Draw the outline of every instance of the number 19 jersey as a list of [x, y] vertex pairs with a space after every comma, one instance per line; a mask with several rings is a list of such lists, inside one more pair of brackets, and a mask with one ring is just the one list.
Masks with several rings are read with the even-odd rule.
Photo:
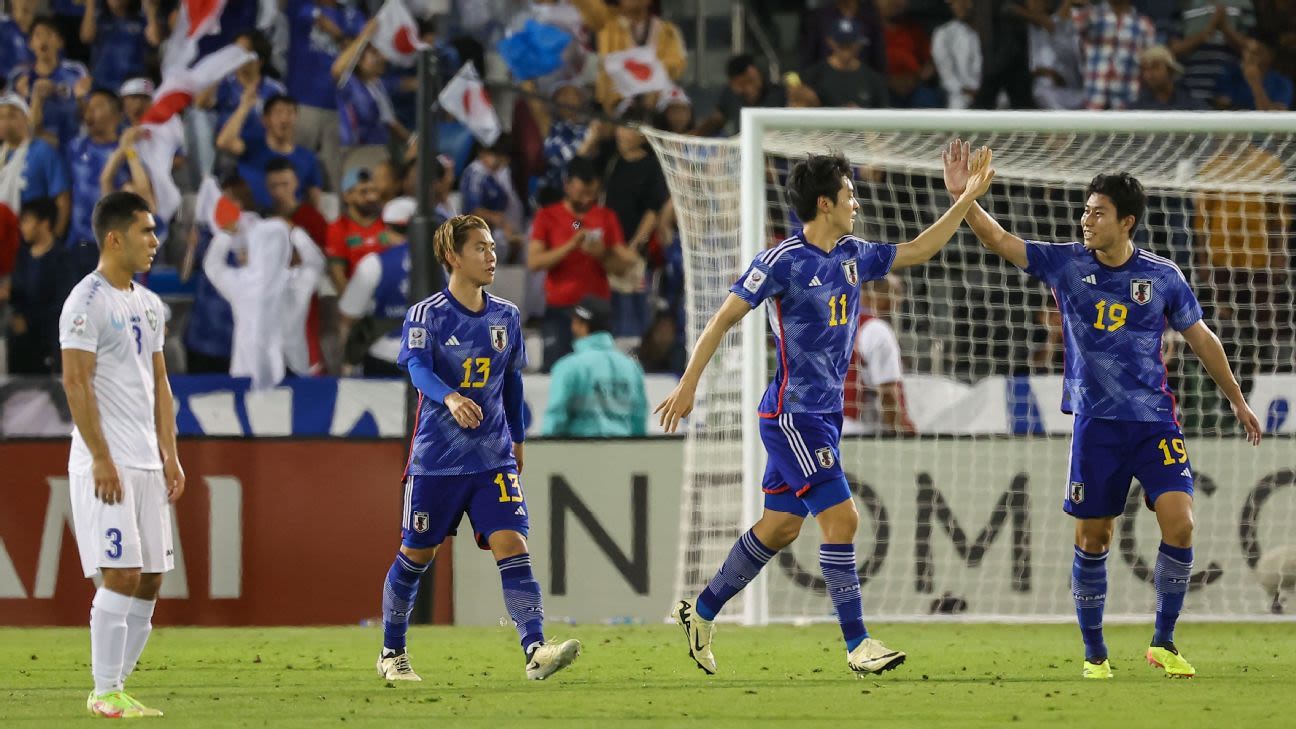
[[844, 404], [844, 383], [858, 326], [860, 282], [882, 278], [890, 271], [896, 255], [895, 245], [865, 241], [845, 235], [829, 253], [807, 242], [802, 232], [759, 254], [730, 290], [754, 308], [764, 303], [777, 354], [774, 376], [761, 401], [759, 414], [766, 419], [789, 413], [840, 413]]

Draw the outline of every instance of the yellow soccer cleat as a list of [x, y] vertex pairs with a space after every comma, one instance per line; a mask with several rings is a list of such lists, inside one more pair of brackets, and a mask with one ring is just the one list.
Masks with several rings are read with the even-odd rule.
[[136, 709], [140, 712], [140, 716], [146, 718], [164, 717], [164, 713], [160, 710], [148, 707], [144, 705], [135, 698], [123, 690], [120, 693], [123, 698]]
[[1150, 665], [1164, 669], [1168, 678], [1192, 678], [1195, 674], [1195, 668], [1185, 660], [1173, 645], [1173, 644], [1162, 646], [1149, 646], [1145, 657]]
[[1111, 667], [1110, 660], [1104, 660], [1100, 663], [1095, 664], [1086, 660], [1083, 664], [1082, 673], [1082, 677], [1088, 679], [1109, 679], [1113, 678], [1113, 672]]
[[104, 718], [123, 719], [132, 719], [145, 717], [143, 713], [130, 702], [122, 691], [115, 691], [102, 694], [90, 693], [86, 703], [86, 708], [92, 716]]

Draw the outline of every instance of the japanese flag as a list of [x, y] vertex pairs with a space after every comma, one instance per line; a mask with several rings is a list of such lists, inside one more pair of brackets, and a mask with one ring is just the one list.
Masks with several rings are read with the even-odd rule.
[[628, 50], [607, 54], [604, 61], [604, 68], [617, 92], [622, 96], [629, 98], [643, 94], [668, 90], [674, 85], [652, 47], [641, 46]]
[[197, 55], [198, 42], [203, 36], [220, 31], [220, 17], [228, 0], [181, 0], [176, 26], [168, 39], [162, 62], [163, 76], [171, 68], [186, 68]]
[[407, 67], [413, 65], [418, 51], [428, 46], [419, 40], [417, 24], [402, 0], [387, 0], [375, 17], [375, 29], [370, 42], [389, 62]]
[[456, 119], [465, 124], [477, 139], [483, 144], [488, 146], [494, 144], [501, 134], [501, 124], [487, 92], [471, 62], [466, 62], [443, 89], [438, 99], [443, 108]]

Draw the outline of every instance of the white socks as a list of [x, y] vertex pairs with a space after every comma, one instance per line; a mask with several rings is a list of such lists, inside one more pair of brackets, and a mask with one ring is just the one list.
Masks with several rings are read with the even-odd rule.
[[96, 695], [120, 690], [127, 642], [128, 618], [134, 598], [100, 587], [93, 598], [90, 619], [90, 627], [92, 658], [92, 668]]
[[124, 655], [121, 674], [121, 683], [124, 684], [127, 678], [134, 670], [147, 642], [152, 630], [151, 620], [156, 604], [156, 600], [147, 601], [137, 598], [131, 598], [126, 620], [127, 628]]

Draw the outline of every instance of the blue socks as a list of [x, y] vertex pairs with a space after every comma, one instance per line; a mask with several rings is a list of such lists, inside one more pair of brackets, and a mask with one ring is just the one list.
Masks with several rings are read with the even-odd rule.
[[1187, 593], [1193, 564], [1193, 551], [1191, 547], [1175, 547], [1161, 542], [1154, 572], [1154, 584], [1156, 595], [1155, 630], [1152, 644], [1157, 645], [1169, 644], [1173, 642], [1174, 629]]
[[529, 656], [531, 649], [544, 643], [543, 626], [543, 606], [540, 586], [533, 575], [530, 555], [525, 553], [498, 561], [497, 566], [500, 573], [505, 605], [519, 635], [523, 651]]
[[403, 554], [398, 552], [386, 578], [383, 597], [384, 648], [400, 653], [405, 649], [409, 618], [418, 590], [419, 580], [427, 570], [428, 564], [417, 564]]
[[820, 563], [827, 591], [835, 609], [848, 652], [854, 649], [868, 637], [862, 614], [862, 601], [860, 584], [855, 562], [854, 544], [822, 544], [820, 550]]
[[714, 620], [724, 605], [754, 579], [775, 553], [760, 542], [751, 530], [747, 530], [736, 542], [726, 559], [709, 584], [699, 596], [695, 607], [698, 617], [708, 621]]
[[1106, 560], [1109, 552], [1093, 554], [1084, 551], [1075, 546], [1072, 574], [1072, 591], [1085, 650], [1085, 660], [1094, 663], [1100, 663], [1107, 658], [1107, 649], [1103, 637], [1102, 622], [1107, 586]]

